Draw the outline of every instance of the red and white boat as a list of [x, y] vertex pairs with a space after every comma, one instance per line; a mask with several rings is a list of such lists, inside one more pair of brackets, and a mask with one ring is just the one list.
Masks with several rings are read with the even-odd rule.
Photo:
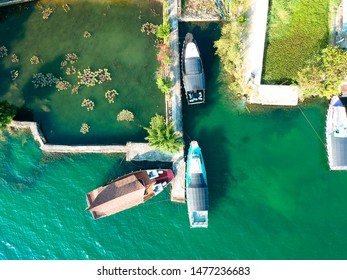
[[86, 196], [88, 207], [85, 209], [90, 211], [94, 219], [97, 219], [108, 216], [141, 204], [160, 193], [171, 181], [174, 177], [174, 172], [170, 169], [153, 169], [149, 170], [143, 170], [134, 172], [118, 178], [105, 185], [98, 188], [88, 193]]

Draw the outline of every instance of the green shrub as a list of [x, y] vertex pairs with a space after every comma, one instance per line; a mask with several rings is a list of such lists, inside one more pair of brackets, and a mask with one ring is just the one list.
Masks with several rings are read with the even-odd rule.
[[150, 127], [144, 129], [148, 132], [148, 136], [145, 138], [149, 143], [149, 145], [154, 147], [160, 150], [160, 151], [174, 153], [178, 152], [183, 146], [182, 139], [175, 131], [171, 121], [168, 125], [165, 121], [164, 117], [160, 115], [156, 114], [155, 116], [151, 118]]
[[172, 83], [170, 78], [168, 77], [157, 76], [156, 83], [160, 91], [165, 94], [169, 94], [171, 91], [172, 87]]
[[328, 47], [315, 56], [311, 58], [307, 64], [307, 66], [298, 72], [298, 84], [302, 91], [304, 97], [316, 96], [323, 97], [330, 99], [334, 95], [338, 94], [338, 87], [347, 75], [347, 52], [342, 51], [339, 47]]
[[170, 27], [171, 29], [169, 22], [164, 22], [163, 24], [159, 25], [158, 30], [157, 28], [156, 36], [159, 38], [163, 39], [167, 39], [169, 37], [170, 33]]
[[243, 23], [247, 22], [246, 21], [246, 18], [243, 16], [241, 16], [237, 18], [237, 22], [242, 24]]
[[240, 38], [240, 34], [245, 32], [245, 26], [235, 21], [224, 24], [222, 30], [222, 34], [220, 39], [214, 43], [216, 49], [216, 53], [220, 58], [222, 63], [223, 71], [223, 75], [231, 91], [237, 94], [242, 95], [247, 95], [249, 91], [249, 88], [245, 81], [244, 73], [245, 73], [244, 65], [243, 61], [244, 57], [242, 40], [241, 42]]

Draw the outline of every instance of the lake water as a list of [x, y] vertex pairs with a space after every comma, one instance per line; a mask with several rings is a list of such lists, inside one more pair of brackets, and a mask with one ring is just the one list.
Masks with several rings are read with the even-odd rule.
[[[186, 205], [169, 202], [169, 188], [145, 204], [95, 222], [86, 210], [85, 193], [118, 176], [133, 170], [164, 165], [138, 162], [125, 162], [122, 156], [100, 155], [52, 155], [42, 153], [30, 135], [22, 133], [16, 136], [8, 136], [0, 142], [1, 185], [0, 194], [2, 214], [0, 218], [0, 259], [9, 259], [176, 259], [347, 259], [345, 234], [347, 230], [346, 188], [347, 172], [329, 172], [325, 147], [306, 120], [298, 108], [288, 109], [249, 107], [230, 97], [221, 80], [219, 60], [214, 56], [213, 41], [219, 37], [220, 29], [217, 24], [191, 25], [180, 25], [180, 39], [189, 31], [193, 32], [200, 47], [207, 78], [207, 90], [206, 105], [184, 106], [183, 111], [185, 138], [187, 145], [191, 138], [199, 141], [205, 161], [209, 185], [210, 204], [209, 215], [209, 227], [205, 229], [190, 229]], [[323, 141], [327, 102], [316, 101], [300, 106]]]
[[[0, 45], [5, 45], [8, 50], [8, 56], [0, 59], [0, 74], [3, 80], [0, 86], [0, 97], [20, 106], [24, 106], [32, 111], [34, 120], [39, 123], [47, 140], [51, 143], [82, 144], [110, 144], [115, 143], [123, 144], [127, 141], [142, 141], [146, 134], [142, 126], [149, 126], [150, 118], [156, 113], [165, 114], [164, 97], [155, 84], [155, 72], [157, 68], [155, 40], [154, 35], [148, 36], [141, 32], [141, 26], [148, 21], [158, 24], [162, 22], [162, 7], [157, 1], [151, 1], [144, 3], [140, 1], [73, 1], [66, 13], [61, 5], [49, 5], [55, 9], [46, 21], [42, 15], [43, 9], [33, 3], [5, 8], [1, 8], [0, 37]], [[72, 94], [70, 89], [59, 91], [53, 86], [35, 88], [32, 80], [35, 73], [52, 74], [69, 82], [72, 86], [77, 84], [77, 74], [67, 75], [65, 70], [69, 67], [81, 72], [88, 67], [93, 71], [106, 68], [110, 72], [112, 80], [92, 87], [83, 86], [77, 94]], [[134, 122], [118, 122], [116, 118], [118, 113], [125, 108], [134, 113]], [[76, 53], [78, 58], [77, 62], [61, 67], [67, 53]], [[115, 89], [119, 94], [111, 105], [105, 97], [105, 91]], [[84, 99], [91, 99], [95, 105], [93, 110], [89, 111], [81, 105]], [[80, 131], [82, 123], [87, 123], [90, 127], [89, 133], [83, 135]], [[19, 75], [15, 82], [11, 80], [10, 70], [19, 70]], [[39, 57], [41, 64], [31, 64], [30, 58], [35, 55]], [[11, 54], [16, 54], [20, 62], [16, 63], [11, 61]], [[86, 31], [92, 35], [88, 38], [83, 37]]]

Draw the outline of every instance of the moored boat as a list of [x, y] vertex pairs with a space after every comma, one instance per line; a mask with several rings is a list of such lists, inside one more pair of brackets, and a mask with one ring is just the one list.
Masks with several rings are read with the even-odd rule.
[[187, 158], [186, 177], [186, 194], [188, 210], [189, 219], [191, 227], [195, 228], [200, 227], [208, 227], [208, 187], [205, 167], [201, 151], [197, 141], [192, 141], [190, 145]]
[[326, 130], [326, 137], [329, 166], [331, 170], [347, 170], [347, 120], [346, 109], [338, 96], [333, 96], [330, 103], [327, 115]]
[[191, 33], [187, 33], [183, 44], [181, 65], [182, 69], [183, 83], [188, 104], [191, 105], [196, 104], [200, 104], [205, 102], [205, 76], [203, 66], [198, 47], [194, 38]]
[[171, 181], [175, 177], [171, 169], [152, 169], [150, 170], [144, 170], [138, 171], [125, 175], [114, 180], [105, 185], [98, 188], [86, 194], [87, 203], [88, 207], [85, 209], [90, 211], [94, 219], [97, 219], [111, 215], [138, 205], [145, 202], [161, 192]]

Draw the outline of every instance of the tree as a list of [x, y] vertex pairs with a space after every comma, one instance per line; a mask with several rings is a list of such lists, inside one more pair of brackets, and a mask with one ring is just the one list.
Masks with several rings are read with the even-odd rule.
[[16, 107], [10, 104], [6, 101], [2, 101], [1, 103], [0, 101], [0, 133], [4, 128], [8, 127], [7, 126], [13, 119], [16, 114], [17, 110]]
[[297, 82], [302, 92], [303, 97], [319, 96], [329, 99], [334, 95], [338, 94], [338, 88], [341, 83], [347, 76], [347, 53], [338, 47], [329, 46], [321, 51], [321, 52], [308, 61], [307, 66], [298, 72], [298, 77]]
[[151, 118], [150, 124], [150, 128], [145, 128], [149, 135], [145, 138], [149, 143], [149, 145], [154, 147], [164, 152], [177, 153], [183, 146], [183, 142], [182, 144], [181, 137], [175, 132], [172, 121], [168, 125], [165, 121], [164, 117], [160, 115], [156, 114], [155, 116]]
[[245, 76], [244, 59], [244, 49], [241, 37], [245, 32], [245, 24], [235, 21], [226, 23], [223, 27], [222, 30], [221, 38], [214, 44], [216, 48], [216, 53], [220, 58], [222, 63], [223, 75], [231, 91], [237, 94], [247, 95], [249, 93], [250, 89], [246, 82]]

